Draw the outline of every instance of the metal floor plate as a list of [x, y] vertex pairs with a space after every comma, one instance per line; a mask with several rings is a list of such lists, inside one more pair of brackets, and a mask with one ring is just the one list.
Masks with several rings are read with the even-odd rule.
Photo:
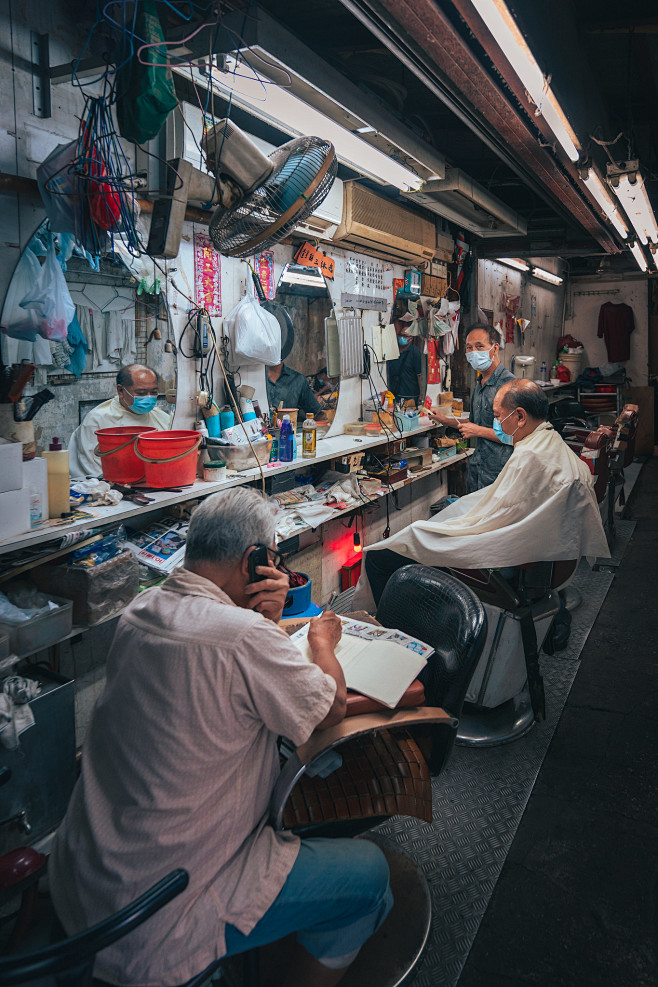
[[413, 987], [454, 987], [458, 980], [515, 834], [579, 666], [579, 656], [614, 577], [613, 573], [592, 571], [583, 560], [572, 583], [582, 593], [583, 603], [574, 614], [568, 648], [553, 657], [540, 657], [546, 692], [547, 718], [522, 739], [500, 747], [483, 749], [455, 747], [447, 770], [433, 782], [435, 822], [427, 825], [407, 817], [395, 817], [377, 830], [410, 854], [422, 868], [430, 886], [433, 910], [431, 935], [423, 958], [412, 981]]
[[611, 558], [601, 558], [597, 559], [597, 565], [604, 569], [607, 567], [616, 568], [620, 565], [625, 551], [636, 525], [636, 521], [630, 520], [616, 520], [616, 535], [614, 543], [610, 548]]

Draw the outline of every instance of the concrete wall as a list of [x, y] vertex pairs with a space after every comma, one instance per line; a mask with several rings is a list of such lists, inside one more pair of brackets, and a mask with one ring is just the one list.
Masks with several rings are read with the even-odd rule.
[[[531, 277], [527, 274], [490, 260], [478, 260], [478, 304], [480, 308], [493, 312], [493, 325], [501, 318], [504, 324], [503, 294], [520, 297], [518, 316], [531, 321], [526, 330], [523, 348], [519, 330], [515, 331], [515, 342], [506, 344], [500, 354], [501, 362], [511, 370], [513, 355], [535, 356], [535, 369], [537, 379], [543, 360], [549, 368], [555, 361], [557, 340], [562, 333], [562, 324], [565, 286], [554, 286]], [[560, 273], [557, 266], [557, 259], [542, 258], [538, 263], [543, 269], [555, 273]]]
[[649, 318], [648, 281], [644, 279], [608, 280], [584, 280], [578, 279], [571, 282], [568, 289], [565, 331], [584, 343], [585, 353], [584, 366], [600, 366], [608, 361], [605, 341], [597, 337], [599, 310], [603, 304], [609, 302], [616, 304], [625, 303], [633, 309], [636, 330], [631, 334], [630, 359], [625, 365], [626, 373], [632, 380], [634, 386], [647, 386], [649, 369]]

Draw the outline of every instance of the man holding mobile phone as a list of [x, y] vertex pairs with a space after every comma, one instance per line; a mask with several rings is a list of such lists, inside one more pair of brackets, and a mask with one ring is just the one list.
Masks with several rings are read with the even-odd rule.
[[332, 987], [339, 982], [362, 945], [382, 923], [392, 904], [387, 863], [380, 849], [366, 841], [308, 839], [275, 830], [268, 823], [269, 802], [279, 771], [278, 737], [283, 735], [299, 747], [314, 731], [340, 723], [347, 707], [345, 681], [334, 651], [341, 637], [341, 620], [329, 611], [312, 621], [308, 635], [313, 661], [308, 663], [278, 624], [289, 587], [287, 575], [277, 569], [274, 511], [269, 501], [250, 488], [238, 487], [209, 497], [195, 510], [187, 533], [185, 567], [172, 573], [162, 586], [144, 591], [123, 612], [108, 659], [106, 686], [94, 712], [85, 743], [82, 771], [48, 863], [55, 909], [69, 935], [116, 911], [177, 866], [191, 875], [187, 889], [146, 924], [99, 954], [95, 975], [114, 984], [182, 983], [200, 974], [217, 959], [297, 933], [297, 949], [291, 966], [280, 978], [281, 987]]

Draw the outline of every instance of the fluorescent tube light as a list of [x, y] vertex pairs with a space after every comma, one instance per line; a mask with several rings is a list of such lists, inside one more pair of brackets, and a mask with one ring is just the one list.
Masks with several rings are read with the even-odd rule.
[[[362, 140], [356, 135], [280, 86], [262, 83], [259, 79], [246, 77], [248, 70], [245, 62], [241, 61], [240, 68], [245, 70], [236, 78], [212, 68], [213, 80], [217, 88], [232, 94], [233, 103], [247, 109], [257, 117], [285, 130], [293, 136], [301, 136], [315, 134], [333, 143], [339, 160], [350, 168], [380, 183], [391, 185], [402, 191], [418, 190], [422, 184], [422, 179], [409, 169]], [[206, 85], [201, 76], [198, 81]], [[190, 74], [183, 69], [182, 74]]]
[[646, 272], [648, 268], [645, 256], [640, 246], [636, 243], [629, 244], [630, 250], [642, 272]]
[[581, 171], [581, 178], [600, 206], [603, 212], [612, 223], [622, 237], [628, 237], [628, 228], [621, 218], [618, 207], [613, 199], [608, 187], [604, 182], [595, 166], [591, 165]]
[[496, 258], [497, 262], [521, 271], [526, 272], [530, 270], [530, 265], [520, 259], [514, 258]]
[[654, 213], [646, 191], [644, 180], [639, 171], [637, 161], [626, 162], [626, 169], [622, 170], [621, 166], [608, 165], [608, 177], [614, 191], [636, 230], [640, 242], [645, 246], [650, 239], [653, 243], [658, 243], [658, 230]]
[[367, 133], [375, 133], [375, 128], [369, 125], [365, 125], [356, 129], [356, 133], [362, 134]]
[[577, 145], [577, 138], [566, 117], [509, 10], [504, 0], [470, 0], [473, 4], [527, 91], [537, 108], [537, 113], [541, 114], [571, 161], [576, 162], [580, 156], [580, 151]]
[[561, 285], [563, 282], [563, 278], [543, 269], [536, 267], [532, 267], [532, 276], [555, 285]]
[[286, 264], [278, 282], [326, 288], [326, 283], [323, 275], [320, 269]]

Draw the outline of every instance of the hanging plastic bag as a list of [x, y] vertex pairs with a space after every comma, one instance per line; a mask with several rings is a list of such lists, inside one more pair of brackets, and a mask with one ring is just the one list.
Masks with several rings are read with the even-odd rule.
[[230, 357], [232, 365], [259, 364], [274, 366], [281, 361], [281, 331], [277, 318], [263, 309], [253, 296], [244, 296], [224, 320], [224, 330], [230, 341]]
[[37, 332], [46, 339], [56, 341], [66, 340], [69, 326], [75, 314], [75, 307], [70, 295], [68, 287], [56, 256], [54, 240], [51, 236], [48, 251], [37, 282], [19, 304], [24, 309], [36, 312], [38, 327]]
[[132, 31], [146, 43], [118, 72], [116, 88], [117, 94], [116, 108], [120, 135], [139, 144], [146, 143], [158, 134], [168, 115], [177, 104], [171, 69], [167, 65], [168, 58], [164, 35], [155, 3], [150, 0], [145, 0], [137, 6]]
[[37, 182], [48, 220], [53, 231], [75, 234], [82, 229], [82, 208], [78, 188], [78, 180], [74, 170], [77, 154], [78, 141], [73, 141], [67, 144], [59, 144], [37, 168]]
[[0, 328], [3, 333], [15, 339], [34, 341], [38, 330], [38, 318], [34, 311], [21, 307], [22, 301], [32, 292], [41, 275], [41, 266], [35, 254], [28, 246], [23, 252], [17, 264], [7, 292], [0, 320]]

